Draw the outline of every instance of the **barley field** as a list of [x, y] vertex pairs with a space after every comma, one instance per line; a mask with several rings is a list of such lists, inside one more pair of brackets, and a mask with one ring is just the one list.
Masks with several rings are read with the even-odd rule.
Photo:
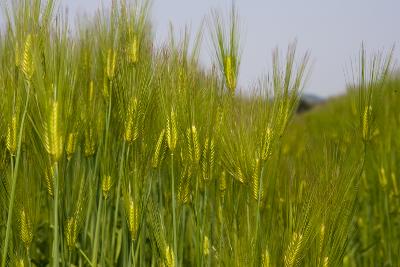
[[[172, 28], [168, 41], [159, 48], [155, 44], [149, 14], [151, 3], [147, 1], [114, 1], [111, 10], [99, 10], [94, 17], [81, 20], [71, 29], [64, 13], [57, 12], [53, 1], [18, 0], [2, 6], [6, 24], [0, 35], [0, 266], [261, 266], [265, 267], [282, 266], [400, 266], [400, 79], [393, 62], [393, 50], [382, 52], [367, 51], [361, 44], [360, 51], [355, 51], [346, 95], [330, 99], [307, 112], [297, 113], [303, 89], [312, 73], [308, 53], [296, 50], [296, 42], [274, 52], [270, 71], [251, 88], [239, 90], [237, 83], [240, 67], [242, 47], [237, 10], [211, 12], [201, 30], [178, 34]], [[213, 68], [206, 69], [199, 62], [200, 44], [208, 38], [213, 45]]]

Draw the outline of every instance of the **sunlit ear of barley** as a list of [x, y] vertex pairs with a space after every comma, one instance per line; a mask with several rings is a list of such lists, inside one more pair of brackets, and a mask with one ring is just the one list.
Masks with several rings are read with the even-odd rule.
[[15, 267], [25, 267], [25, 263], [23, 258], [17, 258], [15, 261]]
[[176, 147], [178, 135], [177, 128], [176, 115], [174, 110], [172, 108], [170, 115], [167, 119], [167, 123], [166, 132], [167, 142], [169, 150], [173, 153]]
[[46, 188], [49, 195], [49, 196], [53, 198], [54, 196], [53, 186], [53, 182], [54, 170], [52, 166], [51, 166], [47, 168], [44, 175], [45, 177]]
[[190, 166], [186, 166], [182, 172], [179, 183], [178, 192], [178, 199], [181, 204], [186, 204], [190, 199], [190, 184], [191, 170]]
[[268, 249], [264, 249], [266, 250], [262, 253], [261, 262], [262, 267], [270, 267], [271, 265], [270, 261], [270, 257]]
[[329, 265], [329, 257], [324, 257], [324, 258], [323, 262], [322, 267], [328, 267]]
[[240, 166], [237, 166], [235, 178], [241, 182], [241, 183], [245, 183], [246, 179], [244, 175]]
[[102, 189], [103, 195], [105, 199], [109, 199], [107, 198], [109, 197], [112, 184], [112, 180], [110, 175], [106, 175], [103, 177], [102, 184]]
[[206, 181], [210, 179], [212, 175], [214, 167], [215, 155], [215, 151], [214, 140], [212, 137], [211, 140], [207, 137], [204, 144], [202, 158], [202, 171], [203, 179]]
[[370, 126], [372, 114], [372, 107], [370, 106], [366, 106], [363, 113], [362, 122], [362, 136], [364, 141], [369, 141], [370, 139]]
[[167, 245], [165, 251], [165, 259], [167, 267], [175, 267], [175, 258], [173, 250]]
[[158, 138], [155, 149], [152, 159], [152, 166], [153, 168], [157, 168], [161, 160], [161, 154], [163, 147], [165, 131], [163, 128]]
[[33, 238], [32, 223], [27, 213], [26, 213], [24, 208], [22, 208], [20, 212], [19, 222], [20, 230], [20, 238], [24, 245], [27, 250], [30, 246]]
[[6, 145], [7, 148], [11, 155], [15, 156], [16, 155], [17, 145], [17, 118], [15, 114], [14, 114], [11, 119], [11, 121], [8, 126], [7, 128]]
[[273, 133], [271, 128], [269, 127], [268, 126], [264, 135], [262, 144], [261, 157], [262, 160], [265, 161], [271, 156], [272, 152], [272, 143]]
[[26, 79], [29, 80], [31, 79], [34, 71], [34, 68], [32, 54], [32, 36], [33, 35], [29, 34], [26, 39], [24, 45], [23, 57], [21, 66], [21, 70], [24, 74]]
[[107, 56], [107, 62], [106, 69], [107, 77], [111, 80], [113, 79], [115, 74], [116, 60], [117, 55], [115, 51], [114, 50], [110, 48], [108, 51]]
[[46, 125], [45, 143], [47, 152], [48, 152], [51, 157], [51, 159], [55, 162], [59, 161], [60, 158], [62, 154], [62, 146], [63, 146], [62, 142], [62, 138], [59, 127], [59, 109], [58, 102], [56, 101], [52, 101], [51, 106], [51, 108], [48, 121]]
[[290, 267], [295, 266], [298, 260], [299, 253], [302, 243], [303, 236], [301, 234], [293, 233], [292, 239], [284, 255], [284, 263], [285, 267]]
[[136, 64], [139, 60], [139, 42], [137, 34], [134, 34], [130, 43], [129, 42], [128, 51], [128, 59], [129, 63], [134, 64]]
[[65, 228], [65, 234], [67, 245], [70, 250], [74, 249], [76, 241], [77, 241], [78, 233], [78, 224], [77, 219], [73, 216], [67, 220]]
[[67, 159], [70, 160], [75, 152], [77, 141], [77, 133], [75, 132], [71, 133], [69, 133], [67, 140], [67, 144], [66, 149]]
[[90, 157], [94, 155], [96, 150], [96, 145], [95, 141], [93, 128], [90, 126], [85, 130], [84, 139], [84, 153], [86, 157]]
[[260, 160], [256, 158], [253, 169], [252, 182], [252, 188], [253, 198], [256, 200], [263, 199], [263, 191], [261, 187], [260, 189]]
[[201, 153], [200, 150], [200, 146], [198, 138], [197, 130], [195, 126], [193, 125], [192, 127], [187, 130], [187, 138], [189, 154], [190, 159], [192, 163], [197, 164], [199, 163]]
[[137, 123], [138, 110], [138, 106], [137, 99], [133, 97], [130, 101], [128, 107], [128, 109], [125, 116], [125, 123], [124, 140], [129, 143], [133, 143], [138, 137], [139, 133], [139, 129]]
[[204, 236], [203, 245], [203, 252], [205, 256], [208, 256], [210, 253], [210, 243], [208, 237], [209, 236]]
[[131, 238], [133, 241], [136, 240], [139, 227], [139, 210], [136, 204], [132, 198], [128, 196], [124, 196], [128, 199], [126, 200], [125, 201], [125, 210], [127, 218], [128, 226], [129, 231], [131, 235]]
[[236, 88], [236, 83], [237, 83], [236, 79], [237, 79], [236, 75], [236, 71], [235, 68], [236, 68], [234, 60], [236, 60], [229, 55], [227, 56], [226, 56], [224, 60], [225, 74], [226, 84], [228, 88], [231, 92], [234, 92]]

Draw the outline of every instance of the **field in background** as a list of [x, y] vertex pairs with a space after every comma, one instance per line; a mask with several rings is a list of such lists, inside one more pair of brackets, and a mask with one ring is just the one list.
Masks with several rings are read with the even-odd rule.
[[[216, 12], [212, 13], [204, 29], [192, 35], [187, 31], [178, 39], [172, 30], [167, 45], [157, 49], [153, 44], [148, 2], [129, 3], [115, 1], [111, 11], [102, 11], [88, 23], [78, 25], [72, 35], [61, 15], [54, 13], [54, 2], [22, 0], [4, 12], [8, 25], [0, 37], [0, 171], [0, 257], [2, 266], [305, 266], [400, 266], [400, 260], [400, 126], [400, 81], [393, 73], [392, 54], [369, 54], [362, 48], [354, 68], [347, 95], [324, 103], [307, 112], [296, 114], [304, 85], [309, 74], [308, 54], [299, 54], [294, 43], [283, 53], [275, 51], [271, 70], [249, 96], [238, 95], [236, 82], [240, 71], [240, 35], [236, 10], [232, 9], [227, 18]], [[215, 66], [210, 70], [201, 69], [198, 63], [199, 47], [204, 35], [211, 36], [215, 50]]]

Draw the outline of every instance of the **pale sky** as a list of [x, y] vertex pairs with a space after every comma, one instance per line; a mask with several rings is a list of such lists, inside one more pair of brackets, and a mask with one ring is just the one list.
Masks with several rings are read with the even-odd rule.
[[[388, 50], [395, 44], [395, 58], [397, 62], [400, 57], [400, 0], [334, 0], [330, 1], [312, 0], [297, 1], [293, 0], [236, 0], [235, 3], [240, 17], [241, 25], [242, 62], [240, 70], [239, 85], [243, 87], [248, 87], [255, 83], [257, 79], [271, 70], [271, 55], [275, 47], [279, 47], [283, 53], [290, 42], [297, 39], [299, 56], [306, 51], [311, 51], [312, 72], [309, 80], [305, 88], [305, 92], [321, 96], [327, 96], [336, 95], [344, 92], [346, 83], [345, 77], [347, 67], [350, 61], [358, 55], [362, 41], [369, 52], [376, 51]], [[156, 40], [159, 45], [167, 39], [170, 21], [178, 33], [183, 31], [185, 25], [190, 25], [194, 36], [202, 20], [209, 15], [212, 9], [216, 9], [227, 15], [230, 9], [232, 0], [153, 0], [151, 14]], [[71, 17], [75, 17], [77, 13], [90, 15], [103, 4], [108, 7], [112, 0], [61, 0], [61, 3], [68, 6]], [[212, 46], [206, 29], [201, 56], [201, 61], [206, 67], [210, 66], [213, 56]]]

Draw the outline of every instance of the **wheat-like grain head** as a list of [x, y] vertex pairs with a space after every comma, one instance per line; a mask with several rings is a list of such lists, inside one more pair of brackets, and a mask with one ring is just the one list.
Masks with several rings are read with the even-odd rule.
[[49, 116], [46, 124], [45, 145], [47, 151], [51, 158], [53, 162], [58, 162], [61, 157], [63, 150], [63, 138], [60, 131], [59, 120], [59, 106], [57, 101], [52, 101], [51, 103]]
[[261, 262], [262, 267], [271, 267], [271, 263], [270, 256], [268, 249], [266, 248], [264, 252], [262, 253]]
[[25, 267], [25, 262], [23, 258], [19, 258], [15, 259], [15, 267]]
[[203, 243], [203, 253], [206, 257], [207, 256], [210, 254], [210, 244], [208, 236], [204, 236]]
[[45, 181], [46, 185], [47, 192], [49, 195], [49, 196], [53, 198], [54, 196], [53, 184], [54, 170], [53, 166], [49, 166], [51, 167], [46, 168], [46, 170], [44, 174]]
[[11, 121], [8, 125], [7, 129], [6, 142], [6, 146], [11, 155], [14, 156], [16, 155], [17, 147], [17, 118], [15, 114], [14, 114], [11, 119]]
[[162, 131], [161, 131], [156, 144], [154, 153], [152, 159], [152, 166], [153, 168], [157, 168], [161, 160], [161, 155], [163, 147], [164, 142], [165, 130], [166, 129], [162, 129]]
[[138, 36], [135, 32], [135, 34], [132, 34], [131, 40], [129, 44], [128, 45], [128, 50], [127, 48], [128, 54], [128, 61], [130, 64], [134, 64], [138, 63], [139, 59], [139, 51], [140, 47], [139, 46], [139, 41]]
[[127, 196], [124, 196], [125, 208], [126, 217], [128, 225], [129, 233], [130, 231], [131, 239], [132, 241], [136, 240], [138, 232], [139, 226], [139, 209], [137, 205], [133, 199], [129, 195], [125, 195]]
[[189, 154], [190, 159], [193, 164], [198, 164], [200, 159], [201, 152], [200, 151], [200, 146], [198, 138], [197, 130], [195, 126], [193, 124], [192, 127], [188, 129], [187, 130], [187, 135], [186, 133], [187, 138]]
[[372, 115], [372, 108], [370, 105], [365, 107], [362, 118], [362, 136], [364, 141], [369, 141], [370, 139], [370, 135], [371, 131], [370, 127]]
[[236, 173], [235, 178], [240, 181], [240, 182], [244, 184], [246, 182], [246, 178], [244, 174], [243, 173], [242, 168], [238, 165], [236, 168]]
[[138, 137], [139, 133], [139, 128], [137, 124], [138, 120], [137, 115], [138, 117], [138, 102], [136, 97], [132, 97], [128, 105], [128, 109], [125, 116], [125, 123], [124, 140], [130, 144], [134, 142]]
[[27, 249], [29, 248], [33, 239], [33, 230], [32, 223], [28, 214], [23, 207], [20, 211], [19, 218], [20, 235], [19, 236], [25, 247]]
[[211, 177], [213, 173], [215, 157], [215, 147], [214, 138], [208, 139], [210, 138], [206, 137], [203, 149], [202, 158], [202, 170], [203, 180], [208, 181]]
[[34, 70], [33, 57], [33, 53], [32, 49], [33, 39], [31, 34], [28, 34], [28, 35], [25, 40], [24, 46], [23, 57], [21, 65], [21, 70], [24, 74], [26, 79], [29, 81], [31, 80]]
[[65, 234], [67, 245], [70, 250], [74, 250], [78, 235], [78, 222], [75, 216], [71, 216], [67, 221], [66, 223], [65, 230]]
[[96, 151], [96, 146], [94, 132], [93, 128], [90, 124], [85, 130], [84, 139], [84, 153], [86, 157], [90, 157], [94, 155]]
[[112, 185], [112, 179], [110, 175], [106, 175], [103, 177], [102, 184], [102, 189], [103, 195], [105, 199], [108, 199]]
[[328, 267], [329, 265], [329, 257], [324, 257], [323, 263], [322, 267]]
[[68, 134], [66, 149], [67, 159], [70, 160], [71, 160], [74, 153], [75, 153], [77, 142], [77, 137], [78, 133], [77, 132], [73, 132]]
[[264, 196], [262, 186], [260, 183], [260, 161], [257, 157], [255, 160], [255, 162], [253, 167], [252, 184], [252, 188], [253, 198], [256, 200], [262, 200]]
[[269, 127], [267, 127], [266, 131], [263, 137], [262, 147], [261, 152], [261, 159], [264, 161], [268, 160], [272, 153], [273, 132], [273, 130]]
[[289, 244], [284, 256], [284, 263], [285, 267], [291, 267], [296, 265], [297, 263], [300, 250], [302, 244], [303, 238], [302, 234], [297, 234], [296, 232], [294, 233], [293, 233], [291, 242]]
[[179, 183], [178, 192], [178, 199], [180, 203], [185, 204], [190, 200], [190, 183], [191, 173], [191, 169], [190, 165], [183, 168]]
[[115, 75], [116, 62], [117, 54], [114, 50], [110, 48], [108, 51], [107, 56], [107, 58], [106, 73], [109, 80], [113, 80], [113, 79]]
[[176, 147], [178, 135], [177, 125], [176, 116], [174, 109], [172, 109], [170, 115], [169, 117], [168, 115], [167, 121], [166, 134], [168, 147], [171, 153], [173, 154]]
[[227, 88], [232, 92], [234, 92], [236, 88], [237, 80], [237, 76], [235, 59], [231, 55], [227, 55], [224, 60], [224, 65], [225, 69], [224, 71], [225, 75], [226, 83]]
[[165, 249], [165, 259], [167, 267], [175, 267], [175, 258], [173, 250], [171, 249], [169, 245], [167, 245]]

